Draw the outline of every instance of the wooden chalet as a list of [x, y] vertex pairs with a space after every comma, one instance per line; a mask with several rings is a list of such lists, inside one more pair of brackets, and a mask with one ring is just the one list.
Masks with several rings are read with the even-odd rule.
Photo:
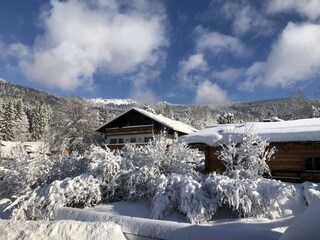
[[198, 130], [188, 125], [178, 121], [170, 119], [161, 115], [158, 115], [139, 108], [134, 107], [107, 123], [98, 128], [96, 131], [104, 134], [106, 143], [108, 147], [112, 149], [116, 149], [121, 148], [128, 142], [141, 145], [146, 143], [153, 138], [155, 134], [160, 134], [161, 132], [165, 132], [167, 137], [170, 139], [178, 138], [180, 136], [192, 133]]
[[240, 141], [239, 134], [244, 132], [248, 127], [257, 132], [260, 137], [269, 141], [271, 147], [275, 146], [277, 150], [273, 157], [268, 163], [273, 178], [281, 180], [294, 182], [313, 181], [320, 181], [320, 118], [314, 118], [312, 119], [305, 119], [277, 122], [257, 122], [246, 124], [231, 124], [213, 125], [190, 135], [182, 137], [182, 140], [204, 152], [205, 156], [205, 168], [207, 172], [217, 171], [221, 172], [225, 169], [222, 161], [217, 158], [217, 153], [221, 148], [221, 144], [226, 144], [230, 139], [235, 142]]

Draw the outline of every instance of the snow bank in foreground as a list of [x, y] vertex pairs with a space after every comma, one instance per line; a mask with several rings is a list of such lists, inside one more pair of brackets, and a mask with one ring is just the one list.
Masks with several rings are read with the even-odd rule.
[[34, 240], [43, 239], [53, 240], [60, 239], [73, 239], [77, 240], [86, 239], [114, 239], [119, 240], [126, 239], [121, 230], [120, 226], [113, 223], [107, 222], [92, 222], [62, 221], [16, 221], [0, 220], [0, 231], [1, 239], [11, 239], [9, 240], [22, 239]]
[[320, 201], [315, 201], [312, 205], [308, 207], [306, 211], [297, 218], [296, 221], [291, 224], [283, 234], [280, 239], [281, 240], [318, 240], [320, 235], [319, 221], [320, 211]]
[[[79, 221], [100, 222], [109, 221], [121, 225], [123, 232], [126, 233], [145, 237], [168, 240], [171, 239], [177, 240], [192, 239], [203, 239], [203, 240], [215, 238], [215, 239], [234, 240], [235, 238], [238, 240], [254, 240], [258, 239], [269, 240], [278, 240], [281, 235], [289, 225], [293, 222], [294, 218], [290, 217], [277, 220], [259, 219], [228, 219], [212, 222], [208, 224], [198, 225], [180, 222], [155, 220], [140, 215], [140, 217], [136, 217], [120, 215], [117, 216], [114, 209], [111, 214], [108, 212], [103, 212], [103, 207], [99, 206], [98, 213], [91, 209], [83, 209], [61, 208], [55, 212], [55, 220], [70, 219]], [[123, 208], [126, 208], [126, 203], [122, 203]], [[117, 208], [120, 208], [119, 203]], [[122, 212], [127, 210], [121, 210]]]
[[312, 205], [314, 203], [318, 201], [320, 201], [320, 183], [304, 182], [302, 185], [303, 195], [308, 205]]

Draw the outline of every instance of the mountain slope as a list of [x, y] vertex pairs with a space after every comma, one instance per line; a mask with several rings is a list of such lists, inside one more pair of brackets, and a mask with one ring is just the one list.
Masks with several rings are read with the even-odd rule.
[[21, 99], [24, 104], [24, 110], [29, 119], [30, 129], [32, 131], [32, 120], [40, 106], [48, 108], [50, 113], [49, 119], [47, 119], [48, 126], [46, 134], [43, 134], [43, 138], [59, 144], [57, 145], [66, 145], [75, 144], [75, 138], [79, 141], [87, 144], [98, 141], [93, 131], [99, 126], [109, 121], [132, 107], [139, 107], [150, 111], [185, 123], [193, 126], [198, 129], [202, 128], [208, 123], [216, 123], [216, 115], [230, 112], [234, 114], [235, 122], [244, 121], [259, 121], [276, 116], [284, 120], [304, 118], [308, 118], [312, 116], [312, 106], [320, 109], [320, 101], [302, 98], [295, 98], [273, 99], [261, 101], [242, 103], [238, 102], [219, 108], [212, 108], [202, 105], [192, 105], [172, 104], [165, 102], [147, 103], [149, 104], [141, 103], [128, 99], [87, 99], [73, 96], [67, 97], [61, 97], [50, 94], [46, 92], [9, 83], [1, 80], [0, 83], [0, 111], [3, 110], [2, 104], [10, 102], [14, 103]]

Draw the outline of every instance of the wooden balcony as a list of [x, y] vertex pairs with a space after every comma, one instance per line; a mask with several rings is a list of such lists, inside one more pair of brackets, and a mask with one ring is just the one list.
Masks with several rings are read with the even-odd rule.
[[109, 136], [127, 135], [136, 134], [153, 134], [154, 132], [154, 126], [152, 125], [144, 125], [140, 126], [131, 126], [119, 128], [106, 128], [106, 134], [105, 132], [106, 137]]

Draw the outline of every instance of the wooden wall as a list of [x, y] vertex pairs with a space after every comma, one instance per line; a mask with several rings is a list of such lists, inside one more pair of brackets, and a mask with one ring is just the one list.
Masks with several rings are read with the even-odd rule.
[[[276, 179], [293, 182], [313, 181], [318, 182], [320, 181], [320, 172], [313, 171], [309, 171], [305, 170], [305, 162], [304, 160], [306, 156], [318, 154], [320, 157], [320, 143], [277, 143], [270, 146], [271, 147], [275, 146], [277, 150], [272, 159], [268, 163], [272, 173], [272, 177]], [[201, 144], [193, 145], [193, 146], [204, 152], [206, 160], [205, 161], [205, 168], [207, 172], [216, 171], [220, 173], [224, 171], [224, 166], [222, 162], [217, 157], [217, 153], [220, 149], [220, 147], [210, 147], [206, 145]]]

